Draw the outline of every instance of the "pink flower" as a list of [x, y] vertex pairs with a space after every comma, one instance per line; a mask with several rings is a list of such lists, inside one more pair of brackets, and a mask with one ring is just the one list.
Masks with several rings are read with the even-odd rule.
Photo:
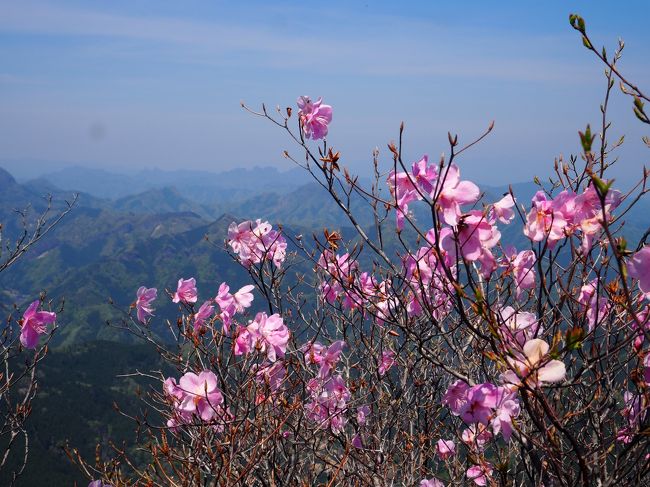
[[436, 444], [435, 449], [438, 456], [443, 460], [445, 460], [455, 455], [456, 453], [456, 448], [454, 440], [446, 440], [440, 439]]
[[56, 318], [56, 312], [37, 311], [40, 304], [40, 300], [35, 300], [30, 305], [25, 312], [21, 321], [21, 329], [20, 340], [22, 345], [26, 348], [32, 349], [36, 348], [40, 336], [47, 332], [46, 325], [55, 322]]
[[233, 296], [235, 307], [238, 313], [243, 313], [244, 309], [250, 307], [254, 299], [253, 295], [251, 291], [254, 289], [254, 285], [246, 285], [238, 290]]
[[538, 332], [539, 324], [537, 317], [533, 313], [527, 312], [515, 312], [512, 307], [508, 306], [499, 311], [499, 315], [503, 322], [499, 329], [505, 343], [513, 347], [517, 345], [521, 347], [530, 339], [535, 338]]
[[468, 479], [473, 480], [476, 485], [483, 486], [487, 485], [487, 482], [491, 476], [493, 471], [491, 464], [485, 463], [481, 465], [476, 465], [469, 468], [466, 473]]
[[113, 487], [109, 484], [105, 484], [100, 480], [94, 480], [96, 481], [91, 481], [88, 485], [88, 487]]
[[327, 349], [323, 349], [321, 356], [320, 363], [319, 377], [324, 379], [328, 377], [336, 366], [342, 352], [346, 345], [344, 341], [340, 340], [331, 344]]
[[272, 225], [259, 219], [254, 223], [248, 220], [239, 224], [235, 223], [231, 223], [228, 230], [228, 244], [238, 257], [241, 264], [248, 268], [252, 264], [258, 264], [270, 259], [276, 267], [280, 268], [286, 257], [287, 244], [285, 238], [277, 231], [272, 229]]
[[280, 360], [272, 364], [266, 364], [259, 367], [256, 373], [256, 378], [257, 382], [266, 387], [267, 387], [270, 393], [269, 397], [265, 397], [263, 393], [258, 393], [257, 404], [269, 399], [273, 400], [282, 386], [287, 374], [287, 370], [285, 366]]
[[551, 247], [558, 241], [565, 237], [565, 230], [568, 225], [563, 212], [559, 210], [557, 202], [548, 199], [543, 191], [538, 191], [532, 200], [532, 208], [527, 217], [526, 224], [524, 228], [524, 233], [531, 241], [541, 241], [548, 238], [548, 243]]
[[370, 409], [368, 405], [364, 405], [357, 408], [357, 421], [359, 425], [365, 425], [367, 421], [367, 419], [370, 414]]
[[246, 354], [255, 348], [262, 352], [266, 352], [269, 361], [274, 362], [278, 357], [283, 357], [286, 351], [287, 345], [290, 335], [289, 329], [285, 326], [282, 318], [279, 314], [275, 314], [268, 316], [263, 312], [259, 312], [254, 319], [244, 330], [242, 330], [236, 340], [235, 347], [235, 354], [238, 355]]
[[212, 419], [224, 400], [222, 393], [219, 389], [216, 375], [211, 371], [201, 371], [198, 376], [191, 372], [186, 373], [179, 381], [179, 386], [184, 394], [178, 407], [179, 411], [186, 413], [196, 413], [203, 421], [208, 421]]
[[650, 299], [650, 246], [646, 245], [628, 260], [627, 265], [628, 273], [630, 277], [638, 279], [638, 286], [642, 293], [644, 293], [646, 299]]
[[489, 422], [492, 411], [496, 406], [498, 394], [497, 387], [489, 383], [484, 383], [473, 386], [467, 390], [467, 401], [463, 403], [459, 411], [461, 419], [468, 424], [478, 422], [486, 426]]
[[192, 278], [186, 280], [182, 278], [178, 282], [177, 290], [173, 297], [173, 302], [177, 303], [181, 302], [186, 304], [195, 303], [197, 300], [197, 295], [196, 280]]
[[565, 364], [561, 361], [548, 358], [549, 345], [545, 341], [536, 338], [526, 342], [523, 347], [523, 355], [516, 359], [508, 359], [512, 369], [502, 375], [506, 383], [513, 385], [520, 385], [520, 378], [525, 380], [530, 385], [536, 387], [542, 385], [546, 382], [560, 382], [565, 378], [566, 374]]
[[465, 382], [461, 380], [458, 380], [450, 385], [443, 397], [442, 402], [443, 405], [447, 405], [455, 416], [458, 416], [463, 406], [467, 401], [467, 393], [469, 389], [469, 385]]
[[580, 293], [578, 297], [578, 301], [583, 307], [585, 311], [588, 324], [588, 331], [590, 332], [605, 319], [609, 312], [610, 306], [606, 298], [599, 295], [598, 291], [600, 286], [599, 283], [598, 278], [594, 278], [593, 280], [581, 287]]
[[397, 230], [403, 229], [404, 217], [409, 214], [408, 204], [413, 201], [417, 201], [423, 197], [417, 190], [413, 182], [415, 178], [404, 172], [399, 172], [391, 171], [387, 179], [389, 190], [395, 201], [396, 209], [396, 220]]
[[430, 478], [432, 479], [422, 479], [420, 482], [419, 487], [445, 487], [445, 484], [441, 481], [435, 478]]
[[389, 369], [394, 365], [395, 361], [395, 353], [389, 350], [385, 350], [382, 354], [381, 362], [378, 369], [379, 376], [384, 376]]
[[650, 353], [648, 353], [645, 357], [643, 362], [644, 368], [644, 379], [647, 385], [650, 386]]
[[506, 260], [505, 265], [512, 274], [516, 289], [516, 298], [520, 297], [522, 290], [535, 289], [536, 276], [534, 268], [537, 261], [535, 253], [531, 250], [527, 250], [517, 253], [513, 247], [507, 247], [505, 251]]
[[459, 169], [453, 164], [448, 167], [447, 173], [441, 175], [444, 179], [441, 187], [438, 192], [437, 203], [443, 214], [443, 220], [449, 225], [456, 226], [462, 213], [460, 206], [462, 205], [475, 203], [479, 199], [480, 192], [479, 188], [473, 183], [469, 181], [461, 181]]
[[497, 395], [497, 403], [490, 423], [495, 435], [501, 432], [505, 441], [509, 441], [513, 431], [512, 422], [513, 418], [518, 417], [520, 412], [520, 405], [516, 398], [515, 393], [510, 391], [505, 387], [499, 387]]
[[207, 321], [214, 312], [214, 306], [211, 305], [211, 301], [207, 301], [202, 304], [197, 313], [194, 314], [194, 330], [195, 332], [201, 329], [204, 325], [205, 321]]
[[140, 322], [146, 323], [148, 317], [153, 316], [153, 309], [150, 304], [156, 299], [157, 295], [157, 288], [148, 288], [141, 286], [137, 291], [137, 298], [136, 303], [137, 317]]
[[471, 449], [478, 452], [483, 451], [487, 442], [491, 440], [493, 436], [485, 425], [476, 423], [463, 430], [461, 437], [462, 441]]
[[515, 204], [515, 202], [511, 194], [506, 194], [502, 199], [497, 202], [493, 204], [490, 214], [491, 218], [496, 218], [503, 223], [506, 224], [510, 223], [514, 218], [514, 212], [513, 208]]
[[436, 166], [428, 164], [428, 156], [424, 155], [421, 160], [413, 163], [412, 168], [413, 179], [422, 192], [431, 196], [434, 189], [434, 185], [438, 178], [438, 172]]
[[328, 131], [328, 125], [332, 119], [332, 107], [328, 105], [322, 104], [322, 98], [319, 97], [316, 102], [312, 102], [308, 96], [300, 96], [297, 101], [299, 110], [298, 114], [301, 128], [306, 138], [310, 138], [314, 140], [321, 139], [327, 135]]

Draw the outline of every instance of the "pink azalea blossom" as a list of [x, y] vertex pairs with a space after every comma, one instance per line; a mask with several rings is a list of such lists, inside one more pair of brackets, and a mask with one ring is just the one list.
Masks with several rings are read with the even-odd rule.
[[266, 352], [269, 361], [274, 362], [279, 357], [283, 357], [285, 353], [290, 334], [289, 330], [284, 324], [282, 317], [276, 313], [268, 317], [265, 312], [259, 312], [246, 328], [241, 330], [236, 340], [235, 347], [235, 354], [240, 355], [249, 353], [253, 349], [257, 349], [262, 352]]
[[56, 321], [56, 313], [44, 311], [37, 311], [40, 304], [40, 300], [34, 300], [26, 310], [21, 321], [21, 330], [20, 339], [21, 343], [25, 348], [32, 349], [36, 348], [40, 336], [47, 333], [47, 325]]
[[234, 222], [230, 224], [228, 231], [228, 244], [236, 255], [243, 266], [249, 267], [253, 264], [258, 264], [268, 260], [272, 261], [275, 266], [280, 268], [286, 257], [287, 244], [286, 239], [267, 222], [258, 219], [254, 223], [250, 221], [246, 221], [238, 224]]
[[322, 104], [322, 98], [318, 98], [317, 102], [312, 102], [308, 96], [299, 96], [297, 103], [299, 110], [298, 114], [301, 128], [306, 138], [310, 138], [315, 140], [324, 138], [328, 132], [328, 125], [332, 119], [332, 107], [328, 105]]
[[447, 390], [443, 397], [442, 402], [443, 405], [447, 405], [455, 416], [459, 416], [460, 412], [467, 400], [467, 393], [469, 389], [469, 385], [465, 382], [461, 380], [457, 380], [447, 388]]
[[336, 366], [342, 352], [346, 345], [344, 341], [340, 340], [331, 344], [327, 349], [323, 349], [321, 356], [319, 375], [322, 378], [327, 378]]
[[434, 185], [438, 178], [438, 171], [436, 166], [428, 164], [428, 156], [424, 155], [422, 159], [412, 164], [412, 171], [413, 179], [422, 192], [431, 196], [432, 196], [434, 189]]
[[565, 364], [558, 360], [548, 358], [549, 345], [545, 341], [535, 338], [526, 342], [523, 347], [523, 354], [519, 354], [519, 358], [508, 360], [512, 369], [503, 374], [503, 378], [507, 384], [518, 386], [521, 383], [520, 378], [525, 380], [530, 385], [536, 387], [547, 383], [560, 382], [565, 378], [566, 374]]
[[150, 304], [156, 299], [157, 295], [157, 288], [148, 288], [141, 286], [137, 291], [137, 297], [136, 304], [137, 316], [138, 320], [142, 323], [146, 323], [148, 317], [153, 316], [153, 309]]
[[88, 485], [88, 487], [113, 487], [109, 484], [105, 484], [100, 480], [93, 480], [95, 481], [91, 481]]
[[476, 465], [469, 468], [466, 473], [468, 479], [472, 480], [477, 485], [482, 486], [486, 486], [493, 472], [492, 465], [488, 463], [485, 463], [481, 465]]
[[457, 166], [453, 164], [448, 167], [447, 173], [440, 176], [443, 180], [437, 195], [437, 204], [442, 214], [443, 220], [449, 225], [454, 226], [458, 224], [459, 218], [462, 214], [461, 205], [476, 203], [480, 195], [480, 190], [473, 182], [460, 180], [460, 172]]
[[486, 426], [476, 423], [463, 430], [461, 437], [462, 441], [472, 450], [480, 452], [484, 450], [486, 443], [490, 441], [493, 437], [492, 434]]
[[250, 307], [253, 301], [254, 297], [251, 291], [254, 289], [254, 285], [246, 285], [238, 290], [233, 296], [235, 307], [238, 313], [242, 313], [245, 309]]
[[636, 253], [627, 261], [627, 267], [629, 276], [638, 280], [638, 286], [642, 293], [644, 293], [646, 299], [650, 299], [650, 246], [646, 245]]
[[456, 453], [456, 446], [454, 440], [449, 440], [439, 439], [435, 446], [436, 453], [443, 461], [455, 455]]
[[196, 303], [197, 299], [197, 293], [196, 282], [195, 278], [185, 279], [181, 278], [178, 282], [177, 290], [173, 297], [173, 302], [177, 303], [181, 302], [187, 304]]
[[214, 311], [214, 306], [211, 305], [211, 301], [207, 301], [202, 304], [197, 313], [194, 314], [194, 331], [198, 331], [203, 327], [205, 323], [212, 315]]
[[263, 392], [258, 393], [257, 402], [259, 404], [267, 400], [273, 400], [278, 394], [286, 377], [287, 371], [285, 365], [280, 360], [272, 364], [267, 364], [260, 366], [256, 372], [256, 381], [270, 392], [267, 398]]
[[513, 431], [512, 420], [520, 415], [520, 406], [515, 393], [504, 387], [498, 387], [496, 406], [490, 422], [495, 435], [501, 432], [505, 441], [509, 441]]
[[467, 392], [467, 399], [460, 408], [459, 412], [460, 417], [468, 424], [478, 422], [484, 425], [488, 425], [493, 409], [496, 407], [498, 395], [498, 388], [492, 384], [488, 383], [484, 383], [470, 387]]
[[370, 414], [370, 408], [368, 405], [364, 405], [357, 408], [357, 421], [359, 425], [365, 425], [367, 421], [367, 419]]
[[363, 449], [363, 442], [360, 434], [357, 433], [353, 438], [351, 442], [352, 446], [355, 448], [359, 449]]
[[394, 365], [395, 361], [395, 353], [389, 350], [385, 350], [382, 354], [381, 361], [378, 370], [379, 376], [384, 376], [389, 369]]
[[513, 346], [523, 346], [529, 340], [536, 337], [539, 332], [539, 322], [537, 318], [533, 313], [520, 311], [516, 313], [512, 307], [508, 306], [499, 311], [499, 316], [504, 324], [498, 329], [506, 344]]
[[419, 487], [445, 487], [445, 485], [443, 482], [436, 478], [432, 478], [428, 479], [422, 479], [419, 484]]
[[515, 201], [511, 194], [507, 194], [500, 200], [492, 205], [490, 216], [492, 218], [496, 218], [501, 222], [505, 224], [509, 224], [514, 218], [515, 213], [513, 209], [512, 209], [515, 205]]
[[183, 396], [178, 406], [179, 411], [186, 413], [196, 413], [203, 421], [208, 421], [212, 419], [224, 400], [223, 396], [218, 387], [218, 383], [216, 375], [211, 371], [202, 371], [197, 375], [191, 372], [186, 373], [179, 381], [179, 388], [183, 391]]
[[516, 253], [515, 248], [509, 247], [505, 249], [505, 265], [512, 274], [513, 279], [515, 283], [516, 293], [516, 298], [519, 298], [523, 290], [534, 289], [536, 281], [536, 275], [534, 267], [537, 261], [535, 253], [531, 250], [527, 250]]
[[581, 287], [580, 293], [578, 297], [578, 303], [580, 303], [585, 311], [588, 324], [588, 331], [590, 332], [605, 319], [609, 312], [610, 308], [609, 303], [605, 297], [599, 295], [598, 290], [600, 286], [597, 277], [585, 285]]
[[567, 227], [567, 222], [562, 211], [558, 209], [556, 202], [549, 200], [543, 191], [538, 191], [532, 200], [532, 208], [527, 217], [526, 224], [524, 228], [524, 233], [531, 241], [541, 241], [548, 238], [549, 247], [566, 236], [565, 231]]

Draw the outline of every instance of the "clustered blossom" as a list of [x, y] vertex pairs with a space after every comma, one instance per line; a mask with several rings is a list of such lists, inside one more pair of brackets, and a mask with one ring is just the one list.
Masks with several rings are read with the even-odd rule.
[[[326, 347], [318, 342], [309, 342], [302, 347], [306, 365], [319, 365], [319, 371], [317, 376], [309, 380], [307, 387], [310, 394], [310, 400], [304, 406], [307, 417], [321, 428], [328, 428], [335, 433], [341, 432], [347, 423], [348, 403], [351, 397], [351, 393], [342, 375], [334, 374], [337, 364], [346, 345], [344, 341], [337, 341]], [[357, 421], [360, 426], [365, 425], [371, 409], [366, 406], [362, 406], [357, 409]], [[352, 443], [355, 448], [363, 448], [363, 437], [358, 433], [353, 439]]]
[[442, 400], [442, 404], [448, 406], [454, 416], [459, 416], [469, 427], [463, 433], [463, 441], [478, 451], [482, 450], [483, 446], [492, 436], [486, 427], [490, 426], [494, 434], [501, 433], [505, 440], [509, 441], [513, 430], [512, 421], [519, 416], [520, 408], [516, 393], [507, 387], [486, 383], [470, 386], [462, 380], [459, 380], [449, 386]]
[[[457, 166], [452, 164], [440, 175], [436, 167], [428, 163], [428, 156], [424, 155], [422, 159], [414, 163], [410, 173], [392, 171], [387, 178], [387, 183], [395, 202], [397, 225], [398, 231], [403, 228], [405, 216], [409, 214], [409, 203], [420, 200], [426, 196], [436, 201], [436, 208], [445, 223], [453, 226], [457, 225], [459, 218], [462, 214], [461, 206], [474, 203], [478, 200], [480, 193], [479, 189], [473, 182], [460, 180], [460, 172]], [[505, 208], [508, 203], [503, 202], [500, 206]]]
[[141, 286], [137, 291], [136, 310], [138, 320], [142, 323], [146, 323], [147, 319], [153, 315], [153, 309], [151, 305], [157, 296], [157, 288], [146, 288], [145, 286]]
[[190, 372], [183, 375], [178, 382], [172, 377], [166, 379], [164, 383], [164, 389], [174, 406], [176, 415], [168, 421], [168, 427], [175, 428], [179, 425], [191, 422], [193, 417], [197, 417], [206, 423], [215, 420], [222, 421], [227, 414], [223, 406], [224, 398], [218, 386], [218, 379], [212, 371], [204, 370], [197, 374]]
[[254, 350], [258, 350], [262, 353], [266, 353], [267, 357], [270, 362], [275, 362], [278, 357], [280, 358], [284, 357], [289, 339], [290, 333], [279, 314], [274, 314], [268, 317], [265, 312], [261, 312], [256, 315], [254, 320], [250, 321], [247, 327], [240, 327], [235, 344], [235, 355], [242, 355], [250, 353]]
[[301, 128], [303, 133], [306, 138], [315, 140], [324, 138], [328, 132], [328, 125], [332, 119], [332, 107], [322, 103], [322, 98], [318, 98], [314, 103], [308, 96], [300, 96], [297, 101], [299, 109], [298, 114]]
[[322, 296], [330, 305], [341, 299], [344, 308], [350, 310], [361, 309], [373, 315], [380, 326], [390, 319], [391, 311], [397, 303], [397, 298], [391, 295], [386, 281], [377, 282], [373, 276], [366, 272], [360, 272], [358, 264], [349, 253], [339, 255], [325, 249], [319, 258], [316, 269], [324, 272], [325, 278], [320, 287]]
[[611, 212], [621, 203], [621, 195], [619, 191], [609, 191], [606, 196], [604, 209], [594, 186], [590, 185], [584, 192], [578, 195], [568, 190], [563, 191], [551, 199], [542, 191], [538, 191], [532, 199], [532, 208], [527, 216], [524, 234], [534, 242], [546, 241], [551, 249], [559, 241], [579, 231], [582, 238], [581, 248], [584, 254], [590, 250], [594, 237], [602, 228], [603, 212], [607, 219], [611, 218]]
[[268, 260], [273, 262], [276, 267], [281, 267], [286, 257], [287, 243], [285, 239], [279, 231], [273, 229], [268, 222], [258, 219], [254, 222], [250, 221], [245, 221], [238, 224], [234, 222], [229, 225], [228, 232], [228, 244], [237, 256], [241, 264], [247, 267], [254, 264], [258, 264]]
[[32, 349], [36, 348], [40, 336], [47, 333], [47, 325], [56, 322], [56, 312], [38, 311], [40, 304], [40, 300], [34, 300], [26, 310], [21, 321], [21, 328], [20, 339], [21, 343], [25, 348]]

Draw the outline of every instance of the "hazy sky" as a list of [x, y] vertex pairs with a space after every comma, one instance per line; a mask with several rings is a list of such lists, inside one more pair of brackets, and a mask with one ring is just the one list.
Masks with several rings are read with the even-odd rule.
[[[650, 89], [648, 62], [650, 2], [459, 2], [344, 1], [334, 2], [104, 1], [0, 1], [0, 164], [5, 161], [50, 161], [51, 168], [65, 163], [116, 169], [151, 167], [220, 170], [239, 166], [270, 165], [288, 167], [280, 152], [294, 147], [279, 129], [242, 111], [240, 101], [256, 106], [294, 105], [297, 95], [322, 96], [335, 110], [328, 141], [343, 153], [343, 163], [358, 172], [369, 169], [372, 149], [377, 145], [387, 160], [386, 143], [395, 138], [401, 120], [406, 123], [405, 152], [410, 160], [427, 153], [435, 160], [446, 148], [447, 130], [459, 133], [461, 141], [470, 139], [495, 120], [494, 134], [460, 161], [463, 174], [486, 183], [530, 180], [533, 175], [547, 175], [555, 156], [578, 151], [577, 131], [588, 122], [599, 125], [599, 104], [605, 89], [603, 68], [585, 48], [568, 24], [569, 12], [582, 13], [593, 38], [613, 50], [619, 35], [627, 41], [622, 67], [637, 83]], [[640, 172], [649, 159], [640, 139], [644, 129], [633, 116], [630, 101], [617, 94], [613, 100], [613, 135], [628, 134], [618, 173], [622, 180]]]

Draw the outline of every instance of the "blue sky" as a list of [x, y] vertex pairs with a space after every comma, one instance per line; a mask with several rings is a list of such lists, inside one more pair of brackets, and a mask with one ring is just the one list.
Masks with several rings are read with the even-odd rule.
[[[584, 15], [592, 38], [612, 49], [620, 35], [627, 43], [622, 68], [641, 85], [650, 84], [647, 56], [650, 38], [646, 23], [650, 15], [650, 2], [329, 2], [67, 1], [49, 2], [0, 0], [0, 161], [54, 168], [67, 163], [121, 170], [148, 167], [218, 170], [259, 165], [288, 167], [281, 150], [294, 148], [278, 129], [241, 111], [240, 100], [253, 107], [293, 105], [298, 95], [320, 96], [335, 109], [328, 141], [343, 153], [343, 163], [356, 172], [369, 172], [372, 148], [378, 146], [387, 162], [386, 143], [395, 138], [401, 120], [406, 123], [405, 154], [412, 160], [426, 153], [435, 159], [447, 149], [447, 130], [460, 134], [461, 141], [470, 139], [495, 120], [495, 132], [459, 162], [464, 175], [489, 184], [530, 180], [534, 175], [548, 176], [554, 157], [578, 152], [577, 130], [589, 122], [597, 126], [604, 87], [603, 67], [588, 53], [567, 21], [571, 11]], [[630, 102], [617, 92], [612, 101], [613, 136], [627, 134], [616, 177], [627, 182], [649, 161], [640, 139], [644, 129], [633, 116]]]

